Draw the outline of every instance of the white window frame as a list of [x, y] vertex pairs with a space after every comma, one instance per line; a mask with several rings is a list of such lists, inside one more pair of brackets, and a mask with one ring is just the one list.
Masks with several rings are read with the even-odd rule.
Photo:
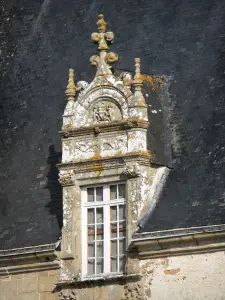
[[[93, 185], [82, 187], [81, 192], [82, 207], [81, 211], [82, 233], [81, 231], [82, 241], [82, 260], [81, 277], [83, 280], [92, 277], [96, 278], [97, 277], [101, 277], [113, 275], [119, 275], [124, 274], [124, 270], [121, 272], [111, 272], [110, 269], [110, 206], [119, 205], [124, 205], [125, 215], [125, 231], [126, 229], [126, 184], [123, 180], [118, 182], [105, 183]], [[87, 214], [88, 208], [93, 208], [95, 207], [103, 207], [103, 217], [104, 215], [103, 224], [104, 231], [103, 246], [104, 262], [103, 266], [104, 268], [103, 273], [97, 274], [88, 275], [87, 266], [88, 255], [87, 254], [87, 247], [88, 243], [87, 236], [88, 236], [87, 231]], [[87, 202], [87, 189], [92, 187], [96, 188], [97, 187], [103, 187], [103, 201], [95, 202]], [[117, 194], [118, 192], [118, 184], [125, 184], [125, 198], [118, 199], [114, 200], [110, 200], [110, 186], [117, 185]], [[125, 235], [125, 246], [126, 244], [126, 233]], [[117, 213], [117, 222], [119, 221]], [[116, 259], [119, 260], [119, 255]], [[126, 253], [124, 253], [125, 258]], [[119, 240], [118, 235], [117, 238]], [[117, 251], [118, 254], [118, 248]]]

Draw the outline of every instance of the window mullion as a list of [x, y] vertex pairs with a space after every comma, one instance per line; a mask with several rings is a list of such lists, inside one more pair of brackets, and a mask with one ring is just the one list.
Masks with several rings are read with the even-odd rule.
[[[88, 233], [87, 226], [87, 208], [86, 208], [82, 206], [82, 221], [83, 219], [82, 226], [82, 240], [83, 244], [82, 247], [83, 251], [82, 260], [82, 274], [87, 274], [87, 231]], [[86, 201], [87, 193], [83, 189], [82, 193], [82, 197], [85, 203]]]
[[109, 273], [110, 271], [110, 215], [109, 196], [109, 189], [108, 185], [104, 185], [104, 202], [108, 204], [105, 204], [104, 207], [104, 271], [105, 273]]

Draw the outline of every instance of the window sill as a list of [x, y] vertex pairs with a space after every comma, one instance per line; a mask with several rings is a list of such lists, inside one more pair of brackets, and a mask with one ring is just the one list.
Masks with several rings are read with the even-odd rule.
[[125, 284], [126, 282], [130, 282], [140, 280], [142, 276], [139, 274], [132, 274], [128, 275], [116, 273], [112, 274], [109, 274], [102, 276], [84, 277], [86, 278], [71, 281], [67, 281], [59, 282], [56, 284], [58, 287], [61, 287], [69, 285], [70, 286], [82, 286], [82, 287], [91, 283], [93, 285], [103, 285], [112, 284], [112, 282], [119, 284]]

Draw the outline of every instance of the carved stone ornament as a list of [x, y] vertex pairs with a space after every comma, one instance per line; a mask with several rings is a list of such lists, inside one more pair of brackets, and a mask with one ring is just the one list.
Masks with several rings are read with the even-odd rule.
[[75, 175], [73, 171], [60, 171], [59, 176], [59, 181], [62, 186], [66, 186], [73, 185], [75, 180]]
[[59, 300], [77, 300], [76, 294], [75, 291], [71, 290], [73, 291], [60, 291], [59, 294]]
[[131, 178], [140, 176], [141, 175], [139, 165], [136, 163], [137, 164], [127, 165], [122, 173], [122, 175], [124, 175]]
[[116, 120], [120, 120], [122, 119], [120, 110], [119, 109], [114, 103], [108, 101], [104, 101], [104, 100], [94, 105], [93, 110], [93, 122], [94, 124], [99, 123], [108, 122]]

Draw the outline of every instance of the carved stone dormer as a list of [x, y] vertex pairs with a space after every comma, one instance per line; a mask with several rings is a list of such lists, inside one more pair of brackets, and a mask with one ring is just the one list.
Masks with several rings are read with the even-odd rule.
[[[147, 147], [147, 129], [149, 125], [146, 102], [142, 92], [142, 77], [140, 69], [140, 58], [135, 58], [135, 77], [126, 72], [116, 77], [113, 73], [111, 65], [118, 60], [118, 56], [113, 52], [107, 52], [109, 45], [114, 41], [114, 34], [106, 29], [106, 23], [102, 14], [97, 23], [99, 32], [91, 35], [92, 41], [98, 45], [98, 54], [91, 57], [90, 61], [97, 69], [95, 77], [91, 83], [83, 81], [74, 84], [74, 70], [69, 70], [69, 81], [66, 92], [68, 100], [63, 117], [63, 124], [61, 133], [62, 141], [62, 163], [58, 166], [60, 170], [60, 182], [63, 187], [63, 220], [62, 243], [62, 269], [59, 281], [70, 281], [84, 279], [86, 275], [82, 269], [85, 264], [84, 257], [87, 246], [84, 241], [87, 234], [87, 209], [83, 207], [86, 198], [84, 190], [89, 186], [100, 186], [104, 191], [103, 197], [107, 197], [107, 191], [111, 188], [110, 185], [124, 183], [120, 186], [125, 187], [124, 197], [125, 209], [125, 225], [126, 232], [124, 238], [127, 248], [138, 227], [138, 221], [146, 205], [151, 199], [151, 188], [157, 169], [150, 166], [151, 157]], [[106, 218], [107, 214], [103, 218], [104, 225], [107, 230]], [[133, 272], [127, 266], [126, 273]], [[101, 274], [108, 268], [103, 267]]]

